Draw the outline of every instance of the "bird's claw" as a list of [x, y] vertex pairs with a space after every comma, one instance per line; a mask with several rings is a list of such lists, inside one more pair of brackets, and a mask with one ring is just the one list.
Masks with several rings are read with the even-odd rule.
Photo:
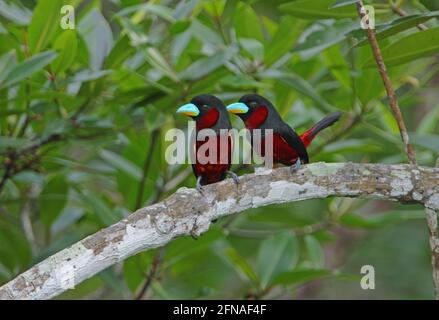
[[295, 163], [294, 165], [290, 166], [290, 170], [291, 174], [295, 174], [300, 168], [301, 166], [301, 162], [300, 158], [298, 158]]
[[198, 236], [196, 233], [196, 228], [197, 230], [196, 226], [194, 226], [191, 231], [190, 234], [192, 238], [192, 239], [197, 240], [198, 240], [199, 237]]
[[201, 177], [200, 175], [197, 179], [196, 185], [196, 189], [200, 194], [204, 196], [204, 189], [202, 185], [201, 184]]
[[197, 233], [198, 227], [197, 223], [198, 219], [198, 214], [197, 214], [194, 221], [191, 229], [190, 232], [191, 237], [195, 240], [198, 240], [199, 235]]
[[239, 176], [233, 172], [231, 171], [227, 171], [227, 174], [229, 174], [237, 186], [238, 184], [239, 186], [240, 181]]

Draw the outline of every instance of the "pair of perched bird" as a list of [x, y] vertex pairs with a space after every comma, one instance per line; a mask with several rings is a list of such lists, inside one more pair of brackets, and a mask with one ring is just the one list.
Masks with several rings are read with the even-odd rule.
[[[194, 174], [197, 178], [197, 190], [202, 191], [202, 185], [210, 184], [224, 180], [229, 173], [237, 184], [239, 181], [238, 177], [230, 171], [232, 147], [233, 143], [231, 137], [227, 136], [226, 150], [221, 153], [219, 140], [222, 131], [232, 129], [228, 114], [228, 112], [238, 115], [243, 121], [247, 129], [251, 132], [256, 129], [262, 129], [262, 133], [267, 129], [271, 129], [273, 134], [272, 147], [273, 164], [282, 164], [295, 169], [299, 167], [301, 163], [309, 163], [309, 157], [306, 149], [319, 132], [335, 123], [341, 116], [341, 112], [336, 112], [324, 118], [300, 136], [286, 123], [282, 119], [271, 102], [258, 94], [249, 94], [242, 96], [238, 103], [233, 103], [226, 107], [220, 99], [212, 95], [203, 94], [193, 98], [191, 102], [180, 107], [176, 112], [191, 117], [196, 123], [196, 134], [202, 130], [209, 128], [215, 132], [217, 139], [216, 143], [218, 150], [216, 161], [207, 162], [201, 161], [197, 158], [192, 166]], [[207, 141], [195, 141], [195, 154]], [[226, 162], [220, 158], [223, 152], [227, 154]], [[261, 137], [260, 145], [264, 145], [264, 136]], [[263, 157], [265, 151], [258, 149]], [[250, 140], [254, 149], [254, 141]]]

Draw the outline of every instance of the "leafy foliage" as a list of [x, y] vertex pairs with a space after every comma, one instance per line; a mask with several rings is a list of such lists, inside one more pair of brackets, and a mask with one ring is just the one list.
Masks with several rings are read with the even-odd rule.
[[[386, 101], [384, 89], [352, 1], [319, 0], [275, 1], [255, 1], [195, 0], [143, 2], [139, 0], [91, 1], [40, 0], [30, 1], [7, 0], [0, 2], [0, 152], [2, 156], [0, 178], [0, 283], [4, 283], [45, 257], [126, 216], [139, 206], [159, 201], [181, 186], [193, 186], [195, 182], [188, 165], [170, 166], [164, 160], [166, 145], [164, 138], [167, 129], [186, 126], [186, 120], [174, 115], [176, 108], [199, 93], [213, 93], [228, 103], [249, 92], [257, 92], [271, 99], [286, 120], [301, 133], [329, 112], [341, 109], [344, 113], [341, 122], [318, 137], [310, 150], [311, 161], [345, 161], [395, 163], [406, 161], [397, 129]], [[431, 298], [427, 240], [419, 207], [403, 207], [382, 202], [347, 199], [328, 199], [251, 210], [241, 215], [217, 222], [212, 229], [197, 240], [186, 238], [176, 240], [163, 250], [157, 271], [146, 297], [161, 298], [354, 298]], [[438, 7], [435, 1], [401, 1], [407, 16], [399, 17], [390, 9], [388, 1], [369, 1], [376, 9], [377, 35], [421, 164], [434, 165], [439, 149], [438, 63], [439, 41]], [[133, 298], [142, 286], [157, 253], [145, 251], [87, 281], [65, 294], [63, 298]], [[360, 266], [367, 264], [374, 265], [380, 282], [375, 292], [363, 292], [358, 283]], [[62, 4], [75, 6], [76, 30], [63, 30], [60, 26]], [[413, 277], [394, 276], [399, 267]], [[420, 32], [415, 26], [424, 23], [429, 29]], [[239, 174], [252, 170], [236, 166]], [[239, 120], [232, 118], [235, 127], [242, 127]], [[388, 256], [399, 262], [388, 264]]]

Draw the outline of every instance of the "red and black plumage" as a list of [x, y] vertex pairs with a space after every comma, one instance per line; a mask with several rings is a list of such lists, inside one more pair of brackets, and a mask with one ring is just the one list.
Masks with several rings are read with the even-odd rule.
[[[256, 129], [273, 129], [273, 164], [280, 163], [289, 166], [295, 165], [299, 158], [301, 163], [309, 163], [309, 157], [306, 149], [310, 144], [316, 135], [322, 130], [330, 126], [340, 118], [341, 112], [336, 112], [324, 118], [315, 125], [300, 136], [286, 123], [282, 119], [278, 112], [270, 101], [259, 95], [255, 94], [243, 95], [237, 104], [233, 104], [227, 107], [229, 112], [236, 113], [243, 121], [247, 129], [251, 130]], [[265, 156], [264, 130], [261, 131], [260, 152], [261, 156]], [[253, 147], [255, 141], [251, 141]]]
[[[230, 171], [233, 148], [233, 143], [230, 134], [231, 125], [227, 111], [222, 101], [218, 98], [212, 95], [203, 94], [195, 97], [186, 105], [181, 107], [177, 112], [185, 114], [189, 116], [196, 122], [195, 139], [191, 139], [191, 142], [195, 140], [194, 153], [195, 158], [192, 167], [194, 174], [197, 178], [197, 187], [218, 182], [224, 179], [229, 172], [236, 182], [238, 178]], [[211, 129], [212, 136], [198, 140], [197, 138], [204, 129]], [[216, 150], [216, 155], [211, 156], [209, 150]], [[202, 147], [205, 152], [199, 152]], [[190, 110], [186, 112], [183, 110]]]

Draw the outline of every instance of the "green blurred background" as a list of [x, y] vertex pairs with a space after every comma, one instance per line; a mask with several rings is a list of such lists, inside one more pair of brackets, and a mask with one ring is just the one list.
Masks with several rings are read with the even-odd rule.
[[[336, 0], [259, 1], [189, 0], [173, 1], [99, 0], [0, 0], [0, 284], [5, 283], [44, 258], [121, 219], [139, 207], [159, 201], [183, 186], [194, 187], [195, 181], [189, 165], [168, 166], [163, 156], [167, 145], [163, 137], [169, 128], [185, 128], [187, 119], [174, 115], [176, 108], [201, 92], [215, 94], [227, 103], [235, 101], [244, 93], [256, 92], [269, 98], [289, 124], [301, 133], [329, 112], [340, 109], [344, 113], [341, 121], [318, 137], [309, 150], [311, 161], [395, 163], [407, 162], [396, 124], [388, 107], [384, 89], [353, 5], [329, 8]], [[397, 205], [389, 202], [342, 198], [332, 198], [255, 209], [218, 221], [198, 239], [179, 238], [162, 249], [141, 253], [104, 271], [59, 297], [66, 299], [168, 299], [223, 298], [244, 299], [433, 299], [428, 233], [422, 207]], [[374, 6], [378, 36], [420, 164], [434, 166], [439, 152], [439, 63], [439, 4], [436, 0], [406, 1], [364, 1]], [[364, 264], [375, 267], [376, 290], [361, 290], [360, 269]], [[75, 7], [75, 30], [62, 30], [60, 8], [66, 3]], [[239, 174], [253, 172], [252, 166], [234, 166]], [[392, 8], [392, 3], [408, 16], [402, 19]], [[241, 128], [242, 122], [232, 116], [234, 127]], [[416, 26], [420, 22], [429, 29], [421, 31]], [[148, 276], [153, 281], [143, 293]]]

